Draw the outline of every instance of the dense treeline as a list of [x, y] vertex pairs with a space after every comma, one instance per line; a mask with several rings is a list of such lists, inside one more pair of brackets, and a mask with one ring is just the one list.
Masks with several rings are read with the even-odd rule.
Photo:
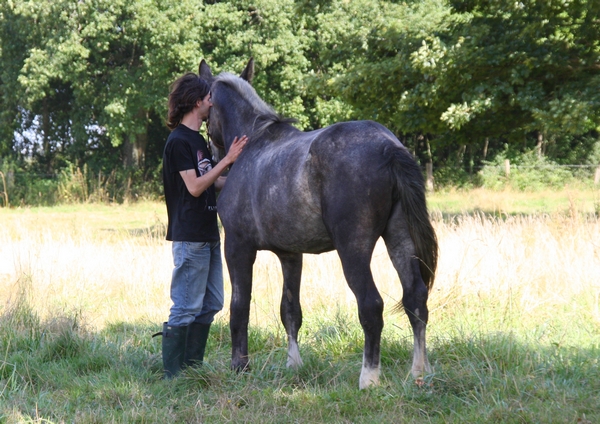
[[389, 127], [415, 154], [422, 164], [433, 163], [438, 183], [474, 183], [476, 173], [486, 162], [535, 156], [537, 161], [591, 165], [600, 163], [600, 3], [596, 0], [412, 0], [402, 1], [362, 0], [237, 0], [229, 1], [167, 0], [5, 0], [0, 3], [0, 170], [4, 178], [0, 192], [26, 203], [41, 203], [89, 197], [92, 191], [102, 199], [120, 200], [137, 195], [160, 194], [160, 158], [168, 131], [164, 123], [169, 85], [181, 73], [196, 70], [199, 60], [204, 57], [216, 71], [240, 71], [249, 57], [255, 57], [257, 72], [254, 84], [259, 94], [281, 114], [298, 119], [298, 127], [311, 130], [345, 119], [374, 119]]

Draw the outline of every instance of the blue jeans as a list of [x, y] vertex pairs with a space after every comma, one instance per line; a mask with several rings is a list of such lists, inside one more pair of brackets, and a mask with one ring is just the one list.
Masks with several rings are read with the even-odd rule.
[[175, 326], [186, 326], [194, 322], [204, 324], [211, 324], [216, 314], [223, 308], [224, 300], [223, 273], [220, 246], [220, 242], [183, 242], [173, 241], [172, 250], [174, 262], [170, 294], [173, 302], [167, 324]]

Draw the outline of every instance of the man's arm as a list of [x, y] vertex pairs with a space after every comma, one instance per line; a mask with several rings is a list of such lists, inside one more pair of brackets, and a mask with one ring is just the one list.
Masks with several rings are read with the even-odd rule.
[[[196, 171], [192, 169], [181, 171], [179, 172], [190, 194], [195, 197], [198, 197], [219, 179], [220, 175], [237, 159], [247, 141], [247, 137], [245, 135], [239, 138], [235, 137], [233, 142], [226, 156], [219, 162], [207, 173], [199, 177], [196, 176]], [[219, 190], [218, 183], [217, 182], [217, 187]]]
[[219, 176], [215, 182], [215, 187], [217, 191], [218, 191], [222, 190], [225, 184], [227, 177], [225, 176]]

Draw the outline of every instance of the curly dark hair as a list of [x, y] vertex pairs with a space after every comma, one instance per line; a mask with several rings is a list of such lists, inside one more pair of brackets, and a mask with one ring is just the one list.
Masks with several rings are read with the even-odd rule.
[[197, 75], [190, 72], [180, 77], [171, 85], [171, 89], [168, 100], [168, 107], [167, 124], [168, 128], [172, 130], [180, 124], [185, 114], [192, 111], [198, 101], [203, 99], [210, 92], [210, 87], [208, 83]]

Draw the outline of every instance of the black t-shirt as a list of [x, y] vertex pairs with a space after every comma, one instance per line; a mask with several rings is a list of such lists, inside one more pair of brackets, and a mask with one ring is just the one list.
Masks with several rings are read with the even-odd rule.
[[198, 197], [191, 196], [179, 172], [195, 168], [198, 177], [212, 169], [213, 163], [205, 139], [197, 132], [181, 124], [168, 136], [163, 155], [163, 180], [168, 219], [168, 226], [166, 239], [172, 241], [209, 242], [218, 241], [220, 237], [218, 231], [216, 197], [214, 184]]

